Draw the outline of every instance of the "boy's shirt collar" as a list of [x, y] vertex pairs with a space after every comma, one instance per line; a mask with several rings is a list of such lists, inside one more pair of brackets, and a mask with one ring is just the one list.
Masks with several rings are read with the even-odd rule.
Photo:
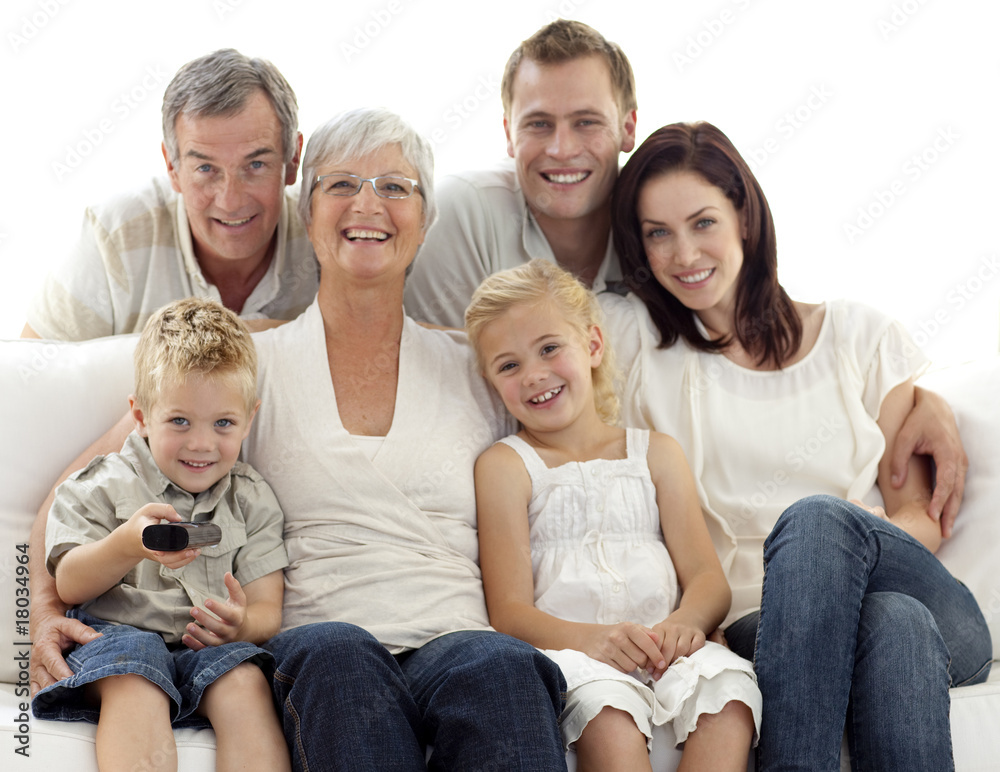
[[202, 519], [208, 520], [222, 498], [231, 486], [231, 474], [226, 475], [206, 491], [196, 494], [186, 491], [175, 484], [161, 471], [153, 458], [147, 442], [138, 432], [134, 431], [126, 439], [120, 453], [133, 467], [137, 476], [163, 503], [170, 504], [184, 520], [194, 521], [199, 514], [206, 513], [210, 516]]

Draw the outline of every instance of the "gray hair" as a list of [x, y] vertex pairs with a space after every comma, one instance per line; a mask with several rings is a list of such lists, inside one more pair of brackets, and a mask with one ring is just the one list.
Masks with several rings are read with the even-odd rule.
[[182, 114], [198, 117], [208, 117], [230, 115], [240, 112], [257, 90], [263, 91], [269, 99], [280, 122], [284, 164], [291, 162], [296, 148], [298, 124], [297, 101], [293, 90], [277, 68], [267, 60], [247, 57], [234, 49], [221, 49], [189, 62], [181, 67], [167, 87], [162, 103], [162, 119], [164, 143], [172, 163], [176, 164], [180, 158], [176, 132], [176, 120]]
[[302, 180], [298, 206], [302, 221], [308, 226], [311, 222], [311, 199], [318, 167], [335, 163], [347, 163], [371, 154], [388, 145], [399, 144], [405, 161], [416, 170], [419, 186], [418, 190], [424, 201], [424, 228], [429, 229], [437, 215], [433, 192], [433, 153], [430, 143], [398, 115], [384, 108], [358, 108], [340, 114], [317, 128], [309, 138], [302, 162]]

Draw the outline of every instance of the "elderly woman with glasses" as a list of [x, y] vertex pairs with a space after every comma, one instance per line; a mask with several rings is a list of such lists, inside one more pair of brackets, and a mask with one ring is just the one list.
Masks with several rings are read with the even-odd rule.
[[396, 115], [382, 110], [357, 110], [341, 115], [315, 131], [305, 152], [300, 210], [322, 271], [316, 302], [296, 321], [258, 336], [262, 409], [245, 448], [247, 459], [269, 480], [285, 512], [285, 538], [291, 564], [286, 573], [283, 631], [268, 644], [277, 661], [274, 685], [296, 769], [424, 770], [429, 746], [433, 769], [566, 769], [556, 723], [564, 684], [557, 668], [534, 648], [489, 629], [478, 564], [473, 465], [479, 453], [514, 427], [478, 373], [463, 334], [423, 328], [403, 315], [403, 280], [435, 216], [430, 146]]

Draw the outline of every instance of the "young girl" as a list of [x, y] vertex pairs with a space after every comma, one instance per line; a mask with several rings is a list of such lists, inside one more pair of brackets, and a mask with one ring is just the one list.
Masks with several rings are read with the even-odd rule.
[[844, 300], [812, 305], [791, 300], [778, 282], [775, 228], [767, 200], [745, 160], [722, 132], [708, 123], [668, 125], [656, 131], [631, 155], [617, 182], [613, 204], [614, 239], [633, 296], [602, 299], [615, 345], [629, 357], [624, 400], [626, 421], [672, 433], [687, 451], [708, 523], [733, 591], [733, 608], [723, 626], [732, 650], [754, 660], [764, 708], [757, 769], [837, 770], [846, 727], [854, 770], [952, 770], [948, 687], [985, 681], [993, 654], [988, 629], [972, 595], [932, 554], [942, 542], [941, 524], [928, 515], [929, 469], [915, 456], [902, 486], [892, 486], [889, 450], [914, 402], [914, 383], [927, 361], [901, 325], [874, 308]]
[[569, 689], [561, 723], [565, 745], [576, 745], [579, 770], [650, 770], [648, 754], [653, 725], [670, 724], [677, 742], [686, 744], [680, 770], [745, 770], [751, 741], [759, 727], [760, 697], [750, 663], [707, 639], [729, 611], [730, 592], [703, 520], [690, 473], [679, 445], [667, 435], [617, 427], [611, 351], [604, 344], [596, 298], [566, 272], [549, 262], [538, 260], [487, 278], [475, 293], [466, 314], [466, 327], [482, 373], [523, 428], [482, 453], [475, 468], [481, 567], [491, 625], [543, 650], [562, 667]]

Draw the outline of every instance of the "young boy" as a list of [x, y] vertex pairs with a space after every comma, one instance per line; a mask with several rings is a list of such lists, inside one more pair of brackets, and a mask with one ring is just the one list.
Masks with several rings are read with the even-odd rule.
[[[280, 629], [284, 568], [288, 563], [282, 540], [283, 517], [274, 494], [258, 473], [237, 459], [259, 405], [256, 395], [257, 356], [248, 330], [235, 314], [213, 301], [191, 298], [168, 304], [148, 320], [135, 351], [136, 392], [128, 399], [136, 428], [119, 453], [97, 457], [57, 489], [46, 527], [46, 561], [63, 602], [80, 605], [71, 613], [103, 634], [72, 652], [67, 660], [76, 674], [39, 692], [32, 705], [38, 718], [97, 721], [97, 758], [101, 769], [178, 769], [172, 727], [212, 724], [217, 736], [217, 768], [290, 769], [289, 757], [264, 671], [273, 660], [259, 645]], [[143, 529], [163, 522], [212, 522], [222, 529], [221, 543], [201, 549], [158, 551], [143, 546]]]

